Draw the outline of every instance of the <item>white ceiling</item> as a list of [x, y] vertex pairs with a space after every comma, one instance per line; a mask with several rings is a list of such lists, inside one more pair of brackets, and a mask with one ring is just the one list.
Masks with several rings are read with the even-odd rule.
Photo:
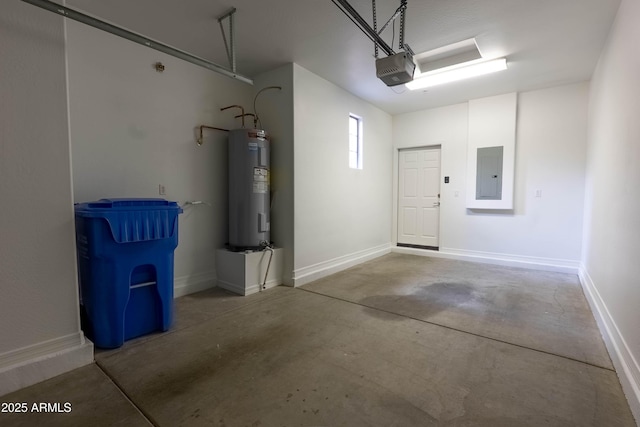
[[[405, 41], [418, 53], [474, 37], [484, 57], [507, 57], [509, 70], [411, 93], [403, 87], [388, 88], [376, 78], [372, 42], [329, 0], [67, 0], [67, 5], [87, 12], [224, 66], [228, 64], [220, 30], [216, 17], [235, 6], [237, 66], [238, 73], [251, 77], [289, 62], [294, 62], [392, 114], [452, 104], [476, 98], [514, 91], [523, 91], [587, 80], [592, 73], [620, 2], [613, 0], [408, 0]], [[378, 22], [385, 22], [399, 5], [399, 0], [377, 0]], [[371, 0], [351, 0], [350, 4], [371, 23]], [[382, 35], [390, 43], [390, 28]]]

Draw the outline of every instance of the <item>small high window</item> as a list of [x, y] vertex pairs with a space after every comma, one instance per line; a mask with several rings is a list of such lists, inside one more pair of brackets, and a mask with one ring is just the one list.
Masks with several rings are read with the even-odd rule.
[[362, 118], [351, 114], [349, 116], [349, 167], [355, 169], [362, 169]]

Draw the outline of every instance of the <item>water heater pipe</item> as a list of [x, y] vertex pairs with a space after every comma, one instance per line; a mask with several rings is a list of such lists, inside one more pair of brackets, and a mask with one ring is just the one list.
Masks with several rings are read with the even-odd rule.
[[201, 125], [199, 128], [199, 138], [197, 139], [197, 143], [200, 147], [203, 143], [203, 129], [209, 129], [228, 132], [230, 131], [227, 129], [209, 126], [205, 125]]
[[253, 103], [253, 110], [254, 108], [255, 117], [254, 121], [258, 123], [260, 123], [260, 127], [262, 128], [261, 122], [256, 108], [256, 102], [258, 98], [264, 91], [272, 89], [281, 90], [282, 90], [282, 86], [267, 86], [258, 91], [254, 98]]
[[231, 106], [224, 107], [219, 110], [222, 111], [232, 108], [239, 108], [241, 111], [241, 115], [235, 117], [242, 117], [242, 128], [246, 127], [245, 126], [244, 118], [245, 114], [244, 108], [242, 106], [238, 105], [229, 105]]
[[246, 113], [242, 115], [236, 115], [235, 118], [239, 118], [242, 116], [252, 116], [253, 118], [254, 124], [254, 128], [258, 127], [257, 126], [257, 118], [256, 114], [252, 113]]
[[266, 284], [268, 276], [268, 274], [271, 262], [273, 257], [274, 251], [271, 245], [267, 244], [266, 244], [263, 250], [264, 251], [270, 251], [270, 255], [265, 274], [264, 280], [262, 285], [260, 291], [266, 289]]

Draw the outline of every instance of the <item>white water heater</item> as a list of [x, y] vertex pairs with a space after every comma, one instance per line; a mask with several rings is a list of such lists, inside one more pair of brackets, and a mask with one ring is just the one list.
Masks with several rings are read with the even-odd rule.
[[242, 128], [229, 131], [228, 145], [229, 166], [229, 245], [232, 250], [261, 249], [266, 244], [270, 244], [270, 144], [268, 134], [263, 130]]

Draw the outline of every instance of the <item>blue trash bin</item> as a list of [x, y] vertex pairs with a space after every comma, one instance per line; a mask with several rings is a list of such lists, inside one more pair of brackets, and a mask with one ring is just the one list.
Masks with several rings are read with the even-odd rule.
[[161, 199], [102, 199], [97, 201], [75, 205], [76, 238], [81, 300], [85, 332], [98, 348], [118, 348], [126, 340], [158, 330], [165, 331], [170, 328], [173, 318], [173, 277], [174, 251], [178, 243], [178, 215], [183, 212], [177, 203]]

